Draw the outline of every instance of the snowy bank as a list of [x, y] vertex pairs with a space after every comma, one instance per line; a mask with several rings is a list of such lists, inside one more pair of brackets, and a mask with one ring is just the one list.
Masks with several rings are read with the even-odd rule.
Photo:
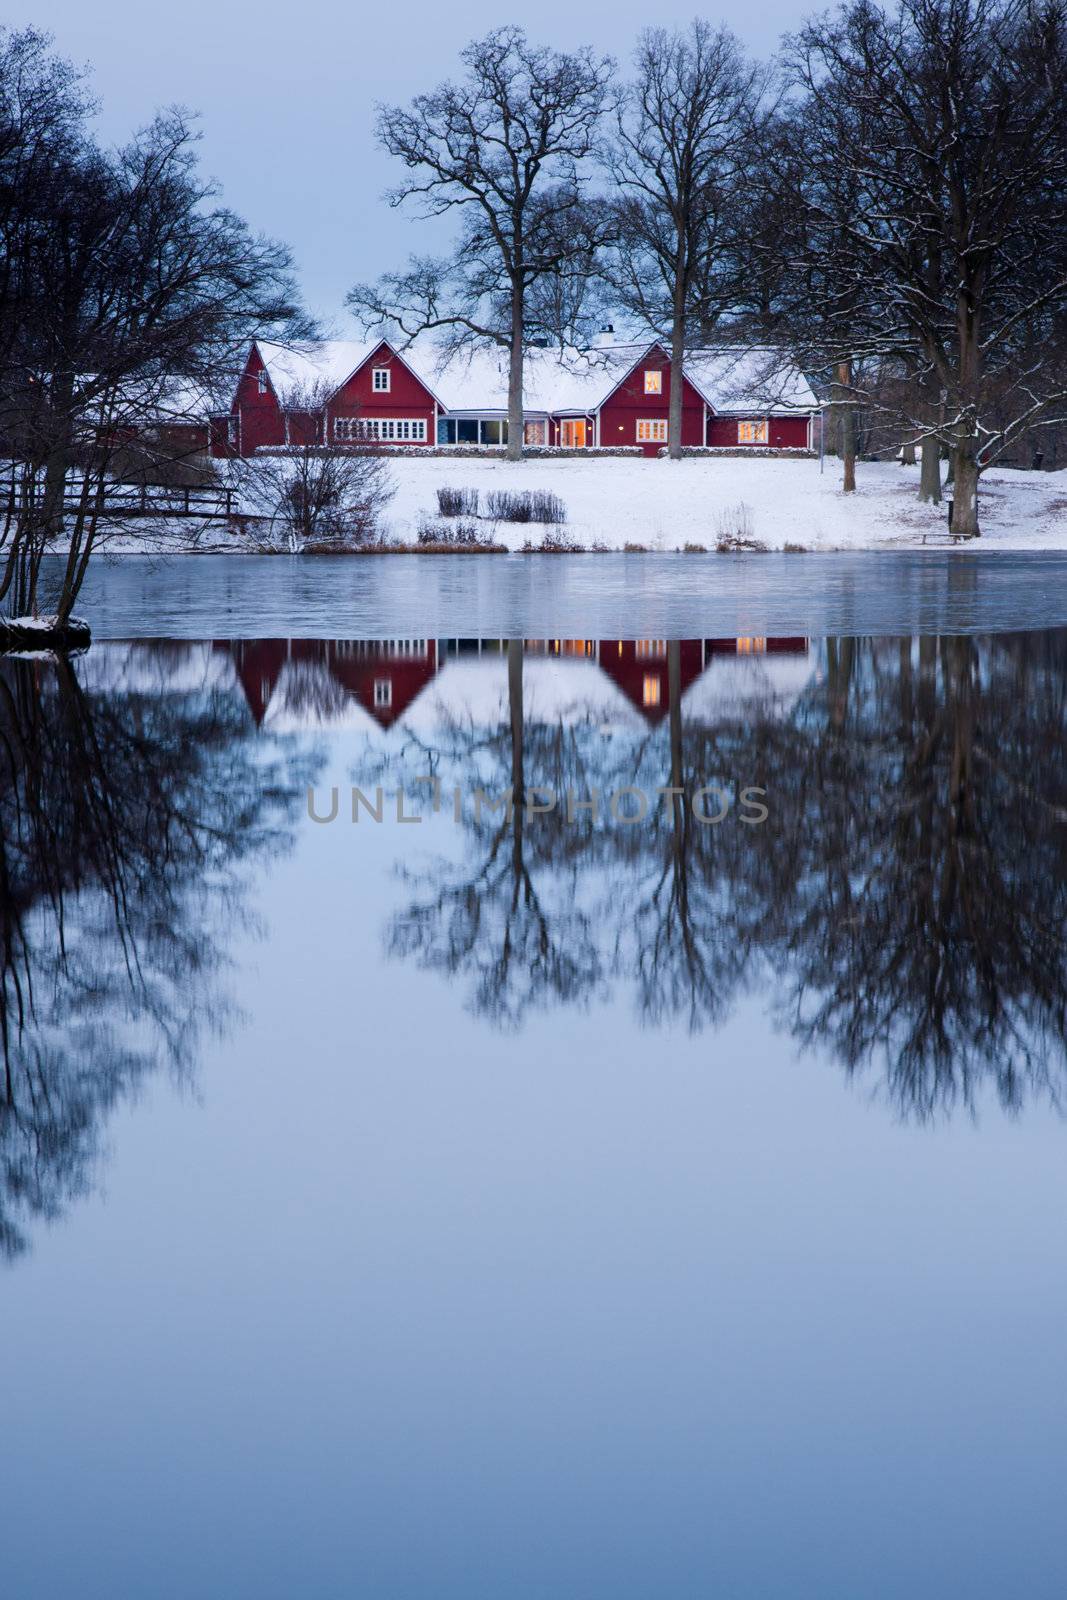
[[[713, 551], [720, 536], [744, 529], [772, 550], [791, 545], [814, 551], [910, 547], [948, 542], [946, 505], [921, 505], [917, 499], [918, 469], [885, 462], [858, 464], [856, 494], [842, 494], [840, 461], [827, 457], [821, 472], [818, 460], [717, 458], [526, 461], [419, 459], [414, 452], [396, 460], [392, 470], [397, 491], [385, 517], [390, 538], [413, 541], [420, 517], [436, 516], [439, 487], [478, 488], [482, 502], [490, 490], [550, 490], [567, 505], [566, 535], [580, 545], [620, 549], [629, 544], [670, 552], [695, 543]], [[980, 498], [983, 537], [969, 548], [1067, 549], [1067, 474], [993, 469], [983, 476]], [[483, 520], [486, 533], [515, 550], [539, 541], [544, 528]]]
[[[840, 461], [795, 458], [689, 457], [678, 462], [662, 458], [531, 458], [515, 464], [499, 459], [412, 452], [393, 452], [388, 466], [396, 491], [382, 518], [383, 537], [390, 543], [414, 546], [420, 525], [430, 521], [446, 531], [451, 523], [438, 517], [437, 491], [443, 488], [477, 490], [483, 514], [491, 492], [546, 491], [560, 497], [568, 513], [561, 530], [534, 523], [513, 523], [479, 516], [477, 534], [514, 552], [557, 535], [579, 547], [620, 550], [628, 546], [672, 553], [691, 545], [713, 552], [721, 538], [740, 533], [772, 550], [837, 551], [948, 546], [947, 505], [921, 505], [917, 497], [919, 469], [892, 462], [859, 462], [855, 494], [842, 494]], [[959, 548], [1067, 551], [1067, 471], [1051, 473], [994, 468], [982, 476], [980, 494], [982, 537]], [[102, 534], [101, 548], [114, 553], [241, 553], [261, 546], [239, 522], [133, 519]], [[242, 464], [245, 491], [255, 457]], [[248, 503], [236, 508], [246, 517], [260, 508]]]

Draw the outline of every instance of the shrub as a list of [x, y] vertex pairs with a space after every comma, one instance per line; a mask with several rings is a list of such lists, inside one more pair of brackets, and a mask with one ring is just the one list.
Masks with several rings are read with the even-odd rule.
[[748, 551], [758, 553], [768, 553], [769, 547], [765, 542], [755, 538], [745, 538], [735, 535], [727, 534], [719, 538], [716, 545], [717, 553], [728, 553]]
[[484, 535], [475, 522], [463, 520], [453, 521], [443, 521], [423, 516], [420, 520], [417, 531], [417, 543], [421, 546], [452, 546], [458, 548], [489, 548], [492, 542]]
[[444, 518], [477, 517], [479, 513], [479, 492], [477, 488], [469, 489], [444, 487], [437, 490], [437, 498], [439, 515]]
[[522, 553], [542, 553], [567, 554], [584, 553], [582, 545], [565, 533], [557, 529], [548, 531], [543, 535], [540, 543], [536, 544], [530, 539], [525, 540], [522, 549]]
[[550, 491], [489, 491], [486, 498], [486, 515], [497, 520], [518, 523], [528, 523], [533, 522], [560, 525], [567, 521], [566, 507], [560, 498]]
[[719, 512], [716, 529], [719, 548], [725, 543], [728, 548], [735, 547], [736, 542], [741, 541], [736, 547], [746, 548], [754, 538], [754, 525], [751, 508], [743, 501], [733, 506], [725, 507]]

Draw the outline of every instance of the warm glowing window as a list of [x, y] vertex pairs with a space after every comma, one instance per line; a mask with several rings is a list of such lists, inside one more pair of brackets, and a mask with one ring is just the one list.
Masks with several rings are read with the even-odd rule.
[[334, 438], [342, 442], [378, 441], [393, 442], [426, 442], [426, 419], [375, 418], [351, 418], [335, 417], [334, 422]]
[[547, 435], [547, 420], [527, 420], [524, 425], [524, 445], [538, 447], [546, 446], [548, 442]]
[[768, 440], [768, 424], [766, 420], [756, 421], [749, 421], [738, 422], [738, 443], [766, 444]]
[[648, 443], [653, 442], [666, 443], [668, 436], [668, 425], [666, 419], [643, 419], [636, 422], [636, 438], [639, 443]]
[[738, 637], [736, 641], [736, 650], [738, 654], [761, 654], [766, 652], [766, 637], [749, 636], [747, 637]]
[[391, 373], [389, 368], [373, 368], [372, 383], [373, 391], [377, 393], [389, 392], [391, 387]]
[[390, 679], [375, 679], [374, 684], [374, 704], [376, 708], [390, 708], [392, 700], [392, 684]]
[[666, 654], [666, 641], [661, 639], [637, 639], [635, 643], [635, 653], [638, 660], [654, 658], [663, 658]]
[[644, 392], [648, 395], [660, 395], [662, 391], [662, 372], [658, 370], [644, 370]]
[[659, 706], [661, 698], [661, 685], [659, 677], [649, 674], [643, 678], [643, 704], [647, 709]]

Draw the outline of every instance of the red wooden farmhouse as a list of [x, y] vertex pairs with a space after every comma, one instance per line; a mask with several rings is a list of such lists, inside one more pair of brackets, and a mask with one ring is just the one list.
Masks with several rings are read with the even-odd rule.
[[[258, 448], [306, 443], [341, 444], [370, 440], [400, 448], [495, 445], [507, 443], [507, 371], [503, 358], [490, 350], [442, 358], [440, 348], [424, 337], [399, 348], [384, 338], [368, 342], [326, 341], [297, 350], [262, 341], [252, 345], [229, 411], [210, 418], [211, 454], [249, 456]], [[655, 456], [668, 442], [670, 363], [665, 347], [656, 342], [646, 346], [610, 343], [584, 351], [532, 349], [525, 358], [524, 445], [545, 448], [638, 447]], [[695, 350], [686, 357], [683, 380], [682, 445], [700, 447], [811, 450], [818, 404], [805, 378], [796, 369], [786, 369], [773, 351], [749, 350]]]

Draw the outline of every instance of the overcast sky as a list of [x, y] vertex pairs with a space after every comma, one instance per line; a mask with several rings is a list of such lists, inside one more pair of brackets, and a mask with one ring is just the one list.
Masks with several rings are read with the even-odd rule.
[[[119, 140], [162, 105], [181, 103], [201, 113], [204, 166], [223, 183], [226, 200], [256, 227], [287, 240], [295, 254], [308, 303], [340, 333], [353, 331], [342, 301], [350, 284], [402, 263], [413, 248], [425, 247], [413, 223], [384, 205], [379, 197], [399, 171], [373, 141], [374, 104], [379, 100], [405, 101], [454, 72], [462, 44], [525, 11], [494, 14], [468, 0], [371, 6], [333, 0], [261, 0], [255, 7], [194, 0], [163, 10], [130, 0], [102, 0], [93, 8], [78, 0], [35, 0], [35, 5], [7, 12], [12, 26], [32, 22], [52, 32], [61, 53], [90, 66], [102, 110], [99, 130], [106, 140]], [[541, 0], [526, 28], [533, 40], [568, 49], [587, 42], [624, 60], [640, 27], [686, 21], [693, 15], [692, 3], [664, 0], [652, 10], [636, 0], [617, 0], [608, 13], [555, 0]], [[704, 12], [714, 21], [727, 20], [753, 53], [772, 52], [781, 34], [817, 5], [801, 0], [765, 0], [760, 7]]]

